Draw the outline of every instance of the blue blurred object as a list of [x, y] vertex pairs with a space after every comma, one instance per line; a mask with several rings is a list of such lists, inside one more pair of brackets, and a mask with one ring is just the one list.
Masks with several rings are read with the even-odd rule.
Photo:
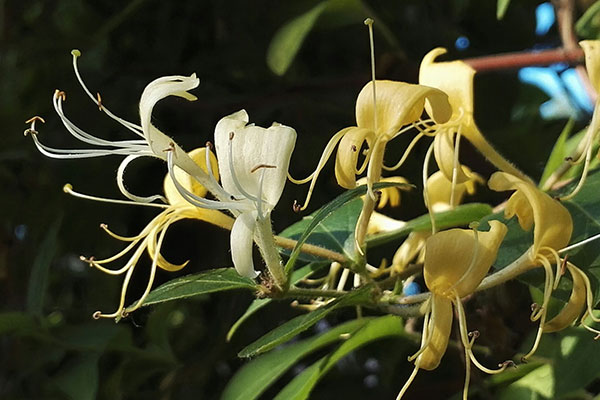
[[405, 284], [403, 288], [403, 293], [405, 296], [409, 296], [414, 295], [421, 293], [421, 288], [419, 284], [413, 281]]
[[460, 51], [466, 50], [470, 45], [470, 40], [465, 36], [460, 36], [456, 39], [455, 44], [455, 48]]
[[554, 8], [550, 2], [546, 2], [539, 5], [536, 9], [536, 29], [535, 31], [536, 35], [541, 36], [545, 35], [555, 23], [555, 17]]
[[594, 105], [589, 96], [582, 82], [578, 73], [575, 68], [571, 68], [564, 71], [561, 75], [561, 77], [569, 93], [578, 106], [584, 110], [588, 113], [593, 113]]
[[540, 106], [540, 115], [545, 119], [568, 118], [579, 115], [580, 111], [576, 104], [571, 100], [559, 73], [551, 67], [527, 67], [521, 69], [518, 74], [519, 78], [521, 82], [533, 85], [544, 91], [551, 98]]

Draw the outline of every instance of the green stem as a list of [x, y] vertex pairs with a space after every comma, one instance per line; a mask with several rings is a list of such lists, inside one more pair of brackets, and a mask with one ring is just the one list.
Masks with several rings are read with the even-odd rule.
[[[342, 254], [322, 247], [310, 244], [304, 243], [299, 250], [303, 253], [309, 254], [326, 259], [339, 262], [340, 264], [344, 264], [348, 261], [346, 257]], [[276, 245], [280, 247], [288, 249], [293, 250], [297, 244], [297, 241], [292, 239], [286, 238], [279, 236], [275, 236], [274, 239]]]
[[348, 293], [347, 291], [327, 290], [303, 288], [292, 286], [285, 292], [285, 297], [302, 298], [315, 298], [322, 297], [335, 298], [340, 297]]
[[277, 249], [271, 225], [270, 215], [267, 215], [263, 218], [258, 218], [256, 225], [255, 236], [255, 241], [260, 250], [262, 256], [270, 273], [274, 280], [274, 282], [279, 289], [285, 291], [288, 283], [287, 278], [282, 263], [281, 258]]

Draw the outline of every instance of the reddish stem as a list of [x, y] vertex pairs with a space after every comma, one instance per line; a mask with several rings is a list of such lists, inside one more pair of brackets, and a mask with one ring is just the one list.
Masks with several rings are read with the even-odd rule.
[[463, 61], [479, 72], [486, 71], [519, 68], [536, 65], [547, 65], [559, 62], [572, 63], [578, 63], [582, 61], [584, 57], [583, 51], [580, 47], [570, 50], [560, 48], [551, 50], [520, 52], [510, 53], [465, 59]]

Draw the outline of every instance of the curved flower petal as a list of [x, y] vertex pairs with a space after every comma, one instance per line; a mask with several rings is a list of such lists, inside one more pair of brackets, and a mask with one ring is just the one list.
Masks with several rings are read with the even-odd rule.
[[259, 274], [254, 268], [252, 253], [253, 247], [253, 239], [257, 215], [257, 211], [246, 211], [239, 215], [236, 219], [232, 227], [230, 239], [231, 253], [234, 266], [239, 275], [254, 279]]
[[[296, 133], [293, 128], [276, 123], [267, 129], [253, 125], [246, 125], [248, 121], [248, 114], [243, 110], [221, 119], [215, 129], [215, 143], [222, 183], [225, 190], [237, 197], [247, 197], [244, 192], [256, 197], [260, 195], [268, 204], [268, 210], [272, 209], [278, 202], [286, 182], [291, 155], [295, 145]], [[232, 160], [230, 155], [235, 156]]]
[[428, 325], [426, 328], [427, 332], [423, 331], [423, 335], [431, 335], [429, 340], [423, 352], [418, 357], [414, 364], [420, 369], [431, 370], [437, 368], [447, 348], [451, 331], [453, 316], [451, 300], [439, 295], [432, 293], [431, 300], [431, 314]]
[[[435, 135], [434, 142], [434, 156], [439, 167], [449, 181], [452, 181], [453, 177], [455, 150], [455, 138], [456, 136], [452, 130], [442, 130]], [[459, 162], [457, 170], [456, 183], [463, 183], [469, 180], [469, 176], [467, 176], [463, 170], [464, 169]]]
[[440, 89], [448, 95], [448, 99], [453, 111], [453, 116], [456, 117], [462, 112], [473, 113], [474, 96], [473, 93], [473, 78], [476, 71], [467, 64], [462, 61], [440, 62], [435, 62], [435, 58], [448, 52], [445, 48], [435, 48], [425, 55], [421, 63], [419, 75], [419, 84]]
[[166, 159], [166, 150], [174, 145], [174, 156], [175, 164], [192, 176], [196, 176], [202, 173], [196, 163], [169, 137], [163, 133], [151, 123], [152, 112], [154, 107], [157, 102], [169, 96], [175, 96], [182, 97], [191, 101], [196, 100], [196, 97], [186, 91], [196, 88], [199, 84], [199, 80], [194, 73], [190, 77], [182, 76], [169, 76], [158, 78], [147, 85], [142, 94], [140, 101], [139, 108], [141, 124], [144, 135], [153, 153], [158, 157], [162, 159]]
[[434, 234], [426, 240], [424, 271], [425, 282], [430, 291], [444, 296], [452, 297], [455, 290], [459, 297], [463, 297], [473, 292], [488, 272], [497, 255], [498, 250], [507, 231], [507, 227], [499, 221], [493, 220], [489, 222], [490, 228], [489, 232], [477, 232], [477, 236], [473, 230], [459, 229], [452, 229]]
[[[428, 104], [428, 114], [438, 123], [443, 123], [449, 120], [452, 114], [452, 110], [448, 101], [447, 95], [440, 90], [425, 86], [385, 80], [376, 80], [376, 105], [373, 100], [373, 82], [367, 83], [358, 95], [356, 106], [357, 126], [374, 131], [378, 135], [385, 135], [392, 136], [403, 126], [419, 120], [424, 110], [426, 100]], [[373, 119], [376, 112], [376, 123]]]
[[586, 68], [590, 81], [597, 93], [600, 93], [600, 40], [585, 40], [578, 42], [583, 49], [585, 54], [585, 58]]
[[516, 215], [523, 229], [528, 230], [534, 223], [534, 241], [532, 249], [532, 258], [534, 259], [543, 247], [547, 247], [558, 250], [566, 246], [570, 240], [573, 228], [573, 224], [571, 216], [567, 209], [559, 202], [540, 190], [529, 182], [524, 181], [510, 174], [502, 172], [495, 172], [489, 180], [488, 185], [491, 189], [497, 191], [516, 190], [509, 200], [505, 209], [506, 219]]
[[557, 315], [543, 325], [543, 332], [554, 332], [559, 331], [568, 327], [574, 323], [579, 318], [583, 312], [586, 304], [586, 289], [584, 277], [582, 276], [583, 272], [569, 263], [567, 263], [567, 268], [571, 275], [573, 283], [571, 295], [567, 303]]
[[[427, 182], [428, 200], [430, 204], [429, 208], [434, 212], [439, 212], [446, 211], [452, 208], [451, 200], [452, 192], [452, 183], [442, 171], [437, 171], [428, 178]], [[470, 171], [467, 167], [463, 166], [463, 172], [469, 177], [467, 182], [456, 184], [454, 190], [454, 205], [460, 204], [466, 193], [470, 194], [474, 194], [475, 190], [475, 184], [484, 182], [482, 178], [477, 174]]]
[[373, 146], [375, 135], [373, 131], [368, 129], [356, 127], [343, 128], [345, 132], [338, 146], [335, 164], [335, 173], [336, 179], [339, 185], [347, 189], [352, 189], [356, 187], [356, 176], [359, 171], [360, 167], [357, 165], [363, 144], [366, 141], [370, 149]]
[[[174, 174], [178, 182], [186, 189], [190, 192], [200, 197], [205, 197], [207, 193], [206, 188], [179, 167], [175, 166], [174, 169]], [[208, 169], [206, 165], [206, 152], [208, 150], [212, 173], [216, 180], [218, 180], [219, 176], [217, 160], [215, 156], [209, 149], [203, 147], [192, 150], [189, 154], [190, 158], [208, 174]], [[170, 205], [189, 205], [189, 203], [184, 199], [176, 188], [168, 173], [164, 181], [164, 189], [165, 195]]]

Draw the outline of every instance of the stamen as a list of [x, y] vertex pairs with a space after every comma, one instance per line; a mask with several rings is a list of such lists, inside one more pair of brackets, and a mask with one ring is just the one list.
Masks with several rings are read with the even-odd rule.
[[229, 156], [229, 166], [233, 182], [239, 192], [245, 197], [250, 200], [255, 201], [253, 202], [258, 203], [261, 201], [256, 197], [247, 192], [242, 186], [237, 178], [233, 162], [233, 144], [234, 132], [229, 132], [229, 142], [228, 146]]
[[96, 100], [99, 110], [102, 111], [103, 109], [102, 102], [100, 93], [98, 91], [97, 94], [97, 102]]
[[377, 100], [376, 89], [375, 66], [375, 53], [374, 48], [373, 27], [374, 21], [371, 17], [364, 20], [364, 24], [368, 26], [369, 34], [370, 51], [371, 69], [371, 75], [373, 90], [373, 123], [374, 131], [377, 132]]
[[406, 392], [414, 380], [419, 370], [419, 369], [416, 365], [415, 367], [399, 393], [396, 398], [396, 400], [401, 400], [403, 396]]
[[427, 188], [428, 168], [431, 156], [433, 152], [434, 147], [434, 143], [432, 142], [429, 147], [425, 156], [424, 160], [422, 173], [423, 187], [423, 191], [424, 201], [429, 211], [429, 215], [431, 222], [432, 234], [435, 234], [437, 230], [436, 228], [435, 219], [432, 211], [430, 207], [430, 203], [429, 196]]
[[410, 153], [414, 147], [418, 142], [424, 135], [421, 131], [420, 133], [415, 136], [407, 147], [403, 154], [401, 158], [395, 165], [390, 167], [385, 165], [383, 165], [383, 169], [387, 170], [388, 171], [392, 171], [396, 170], [402, 166], [407, 159]]
[[584, 245], [599, 238], [600, 238], [600, 233], [598, 233], [586, 239], [568, 246], [562, 249], [558, 250], [558, 253], [563, 253], [567, 251], [569, 251]]
[[260, 169], [267, 168], [267, 169], [271, 169], [278, 168], [274, 165], [262, 164], [260, 164], [251, 169], [250, 173], [254, 173], [256, 171]]
[[160, 200], [164, 203], [168, 204], [167, 200], [164, 196], [160, 195], [155, 195], [144, 197], [135, 195], [130, 192], [125, 188], [124, 181], [124, 174], [125, 170], [129, 164], [136, 159], [143, 156], [137, 155], [129, 155], [121, 162], [118, 168], [117, 173], [116, 179], [117, 185], [124, 196], [136, 202], [143, 203], [150, 203], [156, 200]]
[[460, 126], [456, 135], [455, 142], [454, 151], [453, 166], [451, 186], [450, 206], [454, 209], [455, 203], [455, 196], [457, 180], [459, 169], [463, 170], [459, 162], [459, 150], [461, 135], [461, 131]]
[[164, 204], [150, 203], [142, 203], [134, 201], [123, 200], [98, 197], [84, 194], [74, 191], [72, 185], [67, 183], [63, 187], [64, 192], [73, 196], [85, 199], [90, 200], [109, 203], [118, 204], [136, 205], [153, 207], [160, 208], [168, 208], [169, 206]]

